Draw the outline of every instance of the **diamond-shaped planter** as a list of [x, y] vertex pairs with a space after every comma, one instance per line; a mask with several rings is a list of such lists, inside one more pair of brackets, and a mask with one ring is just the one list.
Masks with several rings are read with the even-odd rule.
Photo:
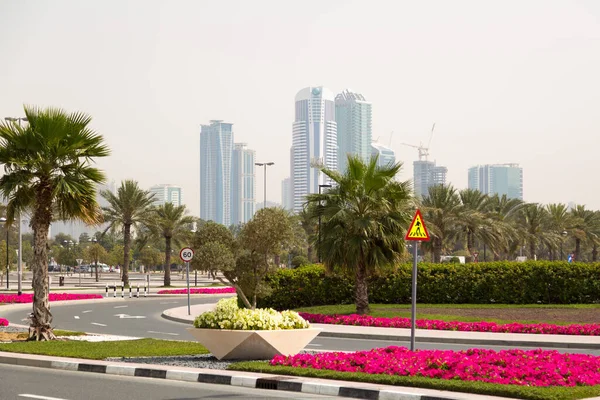
[[321, 330], [316, 328], [283, 330], [232, 330], [188, 328], [187, 330], [218, 359], [263, 360], [272, 358], [276, 355], [293, 355], [298, 353], [319, 334]]

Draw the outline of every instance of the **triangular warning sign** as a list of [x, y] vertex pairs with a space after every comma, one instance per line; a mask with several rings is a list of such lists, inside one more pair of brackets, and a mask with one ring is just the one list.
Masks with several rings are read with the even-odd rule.
[[422, 241], [430, 241], [430, 236], [427, 230], [422, 217], [420, 210], [417, 210], [410, 226], [405, 237], [405, 240]]

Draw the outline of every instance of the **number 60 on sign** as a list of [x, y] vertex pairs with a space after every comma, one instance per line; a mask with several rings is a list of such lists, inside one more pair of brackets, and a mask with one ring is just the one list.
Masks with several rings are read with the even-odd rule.
[[191, 248], [187, 247], [180, 250], [180, 257], [182, 261], [187, 262], [191, 261], [194, 255], [194, 251]]

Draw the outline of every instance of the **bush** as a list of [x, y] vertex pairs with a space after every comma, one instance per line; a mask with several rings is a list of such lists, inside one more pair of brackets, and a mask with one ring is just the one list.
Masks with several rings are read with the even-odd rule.
[[[588, 304], [600, 302], [600, 263], [593, 264], [540, 261], [531, 261], [520, 263], [507, 261], [469, 264], [438, 264], [420, 263], [418, 267], [418, 302], [429, 304], [534, 304], [538, 303], [559, 304]], [[293, 270], [281, 270], [269, 276], [267, 280], [273, 289], [270, 295], [259, 300], [259, 305], [283, 309], [332, 304], [353, 304], [353, 278], [327, 274], [323, 266], [311, 265]], [[394, 272], [372, 277], [369, 282], [369, 290], [370, 302], [385, 304], [406, 304], [410, 302], [411, 290], [411, 264], [399, 265]]]
[[200, 315], [195, 319], [194, 324], [196, 328], [219, 329], [246, 330], [266, 330], [289, 329], [301, 329], [309, 327], [309, 323], [293, 311], [285, 311], [279, 312], [272, 309], [259, 309], [251, 310], [237, 307], [237, 299], [233, 297], [220, 300], [217, 304], [215, 311], [209, 311]]
[[292, 259], [291, 263], [293, 268], [297, 268], [302, 266], [310, 264], [310, 262], [307, 257], [301, 256], [296, 256]]

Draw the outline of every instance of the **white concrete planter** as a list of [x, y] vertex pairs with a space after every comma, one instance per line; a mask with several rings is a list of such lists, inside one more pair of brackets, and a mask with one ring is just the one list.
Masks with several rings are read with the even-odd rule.
[[272, 358], [276, 355], [293, 355], [298, 353], [320, 333], [321, 329], [316, 328], [285, 330], [234, 330], [212, 329], [188, 328], [187, 330], [218, 359], [263, 360]]

